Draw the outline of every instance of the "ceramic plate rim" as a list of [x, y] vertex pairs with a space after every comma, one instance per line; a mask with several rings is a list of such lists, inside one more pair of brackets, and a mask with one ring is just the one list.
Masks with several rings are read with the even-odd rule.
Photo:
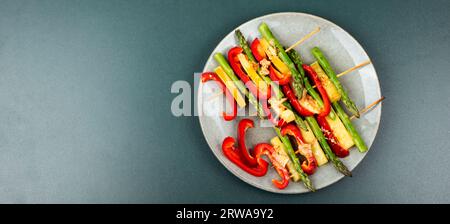
[[[270, 17], [279, 16], [300, 15], [314, 18], [315, 19], [322, 20], [322, 22], [327, 23], [338, 28], [345, 33], [356, 43], [358, 47], [362, 49], [365, 56], [371, 60], [367, 52], [355, 38], [351, 35], [346, 30], [334, 23], [328, 20], [318, 16], [306, 13], [298, 12], [279, 12], [275, 13], [272, 13], [257, 17], [247, 21], [238, 26], [231, 31], [220, 40], [212, 52], [207, 59], [202, 70], [204, 73], [209, 62], [213, 57], [216, 51], [217, 53], [219, 47], [226, 38], [234, 33], [234, 30], [239, 29], [247, 24], [252, 22], [258, 20], [266, 19]], [[252, 182], [254, 181], [249, 181], [239, 173], [227, 167], [222, 158], [218, 156], [214, 150], [213, 151], [214, 144], [206, 137], [204, 125], [202, 121], [201, 116], [198, 116], [203, 135], [210, 149], [214, 155], [225, 168], [234, 175], [244, 182], [261, 190], [281, 194], [301, 194], [310, 192], [311, 191], [295, 192], [285, 192], [281, 190], [273, 188], [268, 189], [264, 186], [258, 183]], [[382, 102], [378, 105], [380, 112], [377, 118], [377, 124], [376, 124], [374, 140], [368, 146], [368, 150], [359, 161], [357, 161], [351, 171], [356, 168], [359, 164], [367, 155], [372, 145], [375, 140], [378, 133], [380, 122], [381, 124]], [[340, 174], [338, 178], [332, 179], [324, 184], [324, 186], [316, 188], [316, 191], [327, 187], [341, 180], [345, 175]], [[378, 88], [376, 89], [378, 94], [381, 96], [381, 88], [379, 84], [379, 80], [375, 68], [373, 68], [377, 83]], [[201, 104], [198, 104], [197, 107], [201, 107]], [[201, 97], [199, 93], [197, 97]], [[202, 108], [196, 108], [199, 110]], [[201, 89], [199, 87], [199, 92]]]

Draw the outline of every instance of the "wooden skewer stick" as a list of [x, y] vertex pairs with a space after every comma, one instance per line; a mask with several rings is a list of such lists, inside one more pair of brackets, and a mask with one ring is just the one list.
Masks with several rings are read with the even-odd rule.
[[[338, 74], [337, 75], [338, 78], [350, 73], [351, 72], [360, 68], [371, 63], [371, 61], [369, 60], [364, 62], [363, 62], [350, 68], [343, 72]], [[315, 84], [312, 88], [316, 88]]]
[[[365, 108], [360, 111], [360, 114], [363, 114], [367, 112], [372, 108], [384, 100], [385, 98], [383, 95], [382, 97], [369, 105]], [[221, 92], [217, 92], [217, 93], [208, 99], [209, 100], [211, 100], [211, 98], [215, 98], [221, 95], [223, 93]], [[253, 113], [248, 116], [257, 116], [257, 113]], [[354, 115], [350, 117], [350, 120], [352, 120], [356, 118]]]
[[369, 60], [366, 61], [361, 63], [355, 66], [350, 68], [343, 72], [338, 74], [337, 77], [340, 77], [345, 75], [349, 73], [362, 67], [371, 63], [371, 61]]
[[[371, 63], [371, 61], [369, 60], [366, 61], [361, 63], [350, 68], [343, 72], [338, 74], [337, 76], [338, 78], [346, 75], [353, 71], [358, 69]], [[223, 94], [222, 92], [218, 92], [216, 93], [207, 99], [207, 101], [212, 100], [218, 97]], [[312, 88], [316, 88], [315, 84]]]
[[320, 27], [318, 27], [312, 31], [308, 34], [292, 45], [285, 50], [285, 52], [287, 52], [291, 50], [295, 47], [299, 45], [320, 31]]
[[[361, 109], [360, 114], [363, 114], [367, 112], [372, 108], [385, 99], [385, 98], [383, 95], [381, 98], [372, 103], [368, 106], [362, 110]], [[353, 115], [353, 116], [350, 117], [350, 121], [351, 120], [355, 118], [357, 117]]]
[[[360, 111], [360, 114], [363, 114], [367, 112], [372, 108], [378, 104], [386, 98], [383, 95], [381, 98], [372, 103], [368, 106]], [[251, 116], [255, 116], [258, 114], [256, 113], [252, 114], [249, 115]], [[351, 120], [357, 117], [354, 116], [351, 116], [350, 118]]]
[[[383, 95], [381, 98], [372, 103], [368, 106], [360, 111], [360, 114], [363, 114], [367, 112], [372, 108], [378, 104], [386, 98]], [[254, 114], [250, 114], [250, 116], [257, 116], [257, 113], [252, 113]], [[355, 116], [351, 116], [350, 119], [351, 120], [355, 119], [356, 118]]]

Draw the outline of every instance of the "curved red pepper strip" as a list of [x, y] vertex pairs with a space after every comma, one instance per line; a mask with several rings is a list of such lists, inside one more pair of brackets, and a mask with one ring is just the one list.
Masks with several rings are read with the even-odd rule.
[[254, 176], [261, 177], [259, 176], [264, 176], [267, 172], [268, 168], [268, 164], [265, 160], [261, 159], [257, 159], [258, 165], [255, 167], [249, 167], [241, 158], [241, 156], [238, 150], [236, 149], [235, 144], [235, 139], [231, 137], [226, 137], [223, 141], [222, 146], [222, 150], [225, 156], [232, 162], [246, 172]]
[[253, 157], [249, 152], [246, 146], [245, 141], [245, 134], [247, 129], [249, 128], [253, 128], [254, 124], [253, 120], [247, 119], [243, 119], [239, 122], [238, 127], [238, 137], [239, 147], [241, 154], [242, 157], [246, 163], [250, 166], [256, 166], [257, 162], [256, 157]]
[[336, 155], [337, 156], [341, 158], [345, 157], [349, 155], [349, 150], [347, 149], [342, 148], [339, 144], [338, 141], [334, 135], [328, 123], [325, 118], [326, 117], [321, 117], [317, 116], [317, 121], [321, 128], [322, 128], [322, 132], [323, 132], [332, 150]]
[[289, 74], [282, 74], [276, 70], [276, 69], [272, 67], [274, 66], [270, 66], [269, 69], [269, 76], [273, 81], [278, 82], [279, 85], [285, 85], [289, 83], [291, 75]]
[[277, 161], [273, 155], [274, 151], [273, 147], [269, 144], [265, 143], [260, 143], [255, 146], [255, 156], [256, 156], [258, 160], [262, 160], [261, 155], [266, 155], [270, 160], [275, 169], [281, 178], [281, 180], [273, 179], [272, 178], [272, 182], [277, 188], [282, 189], [286, 188], [288, 186], [290, 177], [289, 173], [285, 167], [281, 166], [278, 161]]
[[305, 70], [308, 75], [310, 79], [312, 79], [318, 90], [322, 98], [324, 107], [323, 107], [322, 111], [317, 115], [321, 117], [327, 116], [330, 113], [331, 107], [329, 98], [327, 93], [325, 89], [322, 85], [320, 79], [317, 74], [311, 66], [304, 64], [302, 65], [303, 69]]
[[262, 47], [258, 38], [255, 38], [253, 42], [251, 44], [251, 48], [250, 46], [253, 55], [258, 62], [266, 58], [266, 55], [263, 48]]
[[233, 111], [231, 114], [227, 114], [225, 111], [221, 113], [224, 119], [224, 120], [229, 121], [234, 119], [237, 115], [237, 107], [236, 102], [233, 97], [232, 95], [226, 87], [222, 80], [220, 79], [216, 73], [212, 72], [206, 72], [201, 75], [201, 82], [204, 83], [210, 80], [214, 80], [219, 86], [225, 95], [227, 99], [232, 106], [233, 107]]
[[[304, 156], [306, 160], [302, 162], [301, 166], [303, 171], [307, 174], [310, 175], [314, 173], [317, 167], [317, 162], [315, 158], [311, 149], [303, 147], [299, 147], [299, 151], [302, 156]], [[296, 126], [292, 124], [288, 124], [281, 129], [281, 134], [284, 135], [288, 135], [293, 136], [296, 140], [299, 146], [305, 144], [300, 131], [297, 126]]]
[[289, 85], [283, 85], [282, 88], [283, 92], [286, 96], [291, 104], [298, 113], [303, 116], [310, 116], [314, 115], [314, 113], [303, 107], [297, 99], [294, 93], [290, 87]]
[[228, 52], [228, 60], [233, 70], [239, 77], [254, 96], [261, 100], [266, 100], [271, 97], [270, 96], [270, 88], [268, 88], [268, 92], [266, 93], [259, 93], [259, 91], [255, 84], [251, 80], [248, 76], [244, 71], [237, 56], [244, 51], [241, 47], [232, 47]]

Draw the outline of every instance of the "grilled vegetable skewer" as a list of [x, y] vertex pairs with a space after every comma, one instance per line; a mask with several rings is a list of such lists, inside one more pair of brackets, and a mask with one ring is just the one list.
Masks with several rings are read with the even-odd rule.
[[356, 105], [355, 104], [349, 97], [346, 90], [343, 87], [339, 81], [334, 71], [331, 67], [328, 61], [321, 51], [317, 46], [312, 49], [312, 53], [326, 73], [330, 79], [336, 87], [341, 95], [341, 99], [346, 106], [349, 111], [357, 117], [359, 118], [359, 111]]
[[286, 152], [293, 163], [296, 170], [299, 174], [302, 181], [305, 186], [305, 187], [314, 192], [315, 190], [314, 186], [313, 185], [308, 176], [303, 171], [294, 150], [293, 149], [288, 137], [286, 136], [281, 135], [280, 129], [276, 127], [274, 127], [274, 129], [280, 139], [283, 143], [285, 147]]
[[[335, 86], [338, 90], [341, 96], [341, 99], [347, 107], [354, 115], [359, 118], [359, 111], [354, 103], [350, 99], [337, 78], [337, 77], [326, 59], [318, 47], [314, 47], [312, 51], [318, 62]], [[347, 130], [351, 135], [355, 144], [360, 152], [366, 152], [368, 149], [366, 145], [361, 137], [354, 127], [350, 120], [348, 116], [340, 105], [336, 100], [332, 105], [338, 116], [341, 120]]]
[[[351, 176], [351, 172], [347, 168], [333, 152], [330, 147], [322, 131], [315, 118], [311, 116], [305, 118], [313, 132], [320, 144], [327, 157], [333, 164], [337, 170], [347, 176]], [[323, 105], [322, 99], [315, 89], [313, 89], [306, 76], [302, 67], [303, 63], [302, 62], [299, 54], [294, 50], [292, 50], [287, 53], [291, 56], [291, 58], [299, 69], [300, 73], [303, 73], [302, 77], [303, 77], [305, 87], [309, 94], [317, 101], [319, 105]], [[336, 116], [332, 110], [329, 115], [331, 117]]]
[[[341, 120], [345, 127], [352, 137], [353, 140], [355, 144], [360, 152], [365, 152], [367, 151], [367, 147], [359, 134], [354, 127], [349, 118], [340, 105], [336, 100], [332, 103], [334, 110], [338, 116]], [[307, 79], [304, 79], [304, 81], [306, 88], [313, 98], [314, 98], [320, 103], [321, 100], [316, 91], [312, 88]], [[302, 62], [299, 55], [296, 51], [293, 50], [288, 53], [292, 56], [293, 61], [295, 62], [299, 68]], [[335, 116], [335, 114], [332, 110], [330, 113], [330, 117]], [[334, 97], [329, 97], [332, 98], [336, 98]]]

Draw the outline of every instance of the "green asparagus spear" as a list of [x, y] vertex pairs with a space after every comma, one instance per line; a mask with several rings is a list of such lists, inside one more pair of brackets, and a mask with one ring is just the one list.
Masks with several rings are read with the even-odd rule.
[[321, 107], [323, 106], [323, 102], [319, 94], [312, 87], [309, 81], [306, 76], [302, 66], [304, 64], [303, 63], [298, 52], [294, 50], [290, 50], [290, 51], [286, 53], [289, 55], [293, 62], [297, 67], [298, 70], [300, 74], [306, 89], [310, 95], [314, 98]]
[[294, 64], [285, 51], [284, 47], [280, 44], [278, 40], [274, 37], [270, 29], [267, 25], [266, 23], [261, 23], [259, 27], [259, 30], [261, 34], [267, 41], [272, 42], [273, 42], [278, 51], [278, 55], [283, 62], [288, 66], [291, 72], [293, 79], [293, 81], [292, 86], [295, 94], [299, 100], [302, 96], [304, 86], [301, 77]]
[[[334, 110], [338, 115], [339, 119], [340, 118], [344, 125], [351, 135], [356, 145], [360, 152], [364, 152], [368, 150], [368, 149], [361, 137], [354, 127], [347, 115], [343, 109], [338, 102], [334, 102], [333, 105]], [[318, 59], [319, 63], [326, 72], [332, 81], [334, 80], [330, 77], [334, 76], [333, 75], [337, 78], [334, 72], [326, 59], [321, 52], [319, 48], [315, 47], [313, 51], [314, 56]], [[357, 109], [356, 107], [353, 102], [349, 99], [347, 94], [345, 93], [353, 106]], [[355, 116], [359, 116], [359, 111], [357, 110]], [[337, 86], [335, 82], [333, 82], [336, 86], [338, 89], [338, 91], [340, 91], [338, 86]], [[343, 103], [347, 105], [344, 100], [343, 99]], [[339, 82], [340, 81], [337, 81], [340, 86], [342, 87]], [[329, 70], [325, 70], [325, 68], [329, 68]], [[324, 60], [319, 60], [319, 58], [321, 58]], [[341, 91], [341, 95], [343, 96], [343, 94]], [[331, 76], [328, 74], [332, 74]], [[342, 89], [344, 92], [346, 91]], [[349, 108], [348, 106], [349, 110], [352, 110]], [[330, 114], [333, 113], [332, 111]]]
[[[311, 85], [307, 77], [306, 76], [302, 66], [304, 64], [303, 63], [298, 52], [294, 50], [290, 50], [287, 54], [288, 54], [294, 63], [297, 67], [303, 79], [304, 84], [307, 91], [317, 102], [320, 107], [323, 107], [323, 102], [320, 95], [317, 92]], [[334, 120], [336, 117], [334, 111], [331, 111], [329, 115], [330, 118]]]
[[349, 118], [343, 109], [338, 102], [334, 102], [333, 105], [333, 107], [336, 111], [341, 120], [346, 128], [350, 133], [355, 143], [355, 144], [360, 152], [366, 152], [368, 149], [366, 145], [354, 127]]
[[306, 187], [314, 193], [315, 189], [307, 174], [303, 172], [300, 163], [290, 142], [288, 137], [286, 136], [281, 135], [280, 129], [276, 127], [274, 127], [276, 133], [283, 143], [285, 147], [286, 152], [293, 163], [296, 170], [300, 175], [301, 179], [305, 186]]
[[335, 154], [332, 151], [330, 147], [326, 141], [326, 139], [321, 130], [321, 129], [318, 124], [314, 117], [310, 116], [309, 116], [305, 118], [307, 121], [310, 127], [323, 149], [327, 157], [333, 164], [337, 170], [346, 176], [352, 176], [351, 172], [346, 167], [339, 158], [337, 158]]
[[331, 67], [328, 61], [321, 51], [317, 46], [312, 49], [312, 53], [326, 73], [330, 79], [331, 81], [336, 87], [341, 95], [343, 103], [344, 103], [349, 111], [357, 117], [359, 118], [360, 115], [357, 107], [355, 104], [349, 97], [346, 90], [343, 87], [339, 81], [335, 73]]
[[259, 101], [257, 100], [253, 94], [248, 91], [242, 81], [238, 79], [234, 73], [234, 72], [230, 66], [227, 61], [221, 53], [216, 53], [214, 56], [215, 59], [220, 65], [224, 70], [226, 74], [230, 77], [230, 79], [234, 81], [238, 89], [248, 98], [250, 103], [255, 106], [258, 115], [262, 120], [264, 117], [264, 113], [263, 108]]
[[244, 51], [244, 52], [248, 58], [251, 62], [255, 62], [256, 64], [256, 59], [255, 59], [247, 42], [245, 38], [239, 29], [238, 28], [235, 32], [236, 37], [237, 36], [239, 43], [239, 44]]
[[[292, 69], [291, 71], [292, 77], [292, 81], [291, 85], [294, 91], [295, 96], [299, 99], [301, 99], [303, 96], [303, 90], [304, 84], [302, 80], [302, 74], [298, 72], [292, 72]], [[288, 54], [284, 54], [282, 55], [280, 54], [279, 56], [282, 61], [284, 62], [288, 60], [289, 58], [290, 57], [286, 55]], [[303, 68], [300, 69], [302, 70], [298, 70], [298, 71], [303, 72]], [[294, 67], [295, 69], [295, 64]], [[289, 67], [290, 69], [290, 66]]]

